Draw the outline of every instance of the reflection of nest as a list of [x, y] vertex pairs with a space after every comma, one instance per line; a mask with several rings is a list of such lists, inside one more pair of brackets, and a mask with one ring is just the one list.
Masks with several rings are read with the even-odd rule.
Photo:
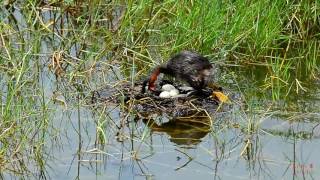
[[195, 145], [202, 141], [201, 140], [201, 139], [206, 136], [211, 129], [211, 123], [210, 119], [206, 114], [199, 112], [198, 112], [189, 117], [180, 117], [170, 121], [162, 123], [159, 123], [152, 119], [148, 119], [142, 118], [143, 122], [154, 132], [164, 132], [170, 136], [170, 141], [178, 145], [187, 145], [190, 147], [191, 145]]
[[114, 103], [118, 104], [124, 102], [129, 111], [133, 111], [146, 118], [155, 114], [166, 114], [173, 118], [177, 117], [186, 116], [190, 116], [196, 113], [205, 112], [208, 116], [208, 113], [213, 112], [217, 109], [218, 105], [217, 101], [210, 96], [212, 91], [210, 88], [205, 89], [203, 94], [197, 94], [185, 97], [169, 98], [161, 98], [153, 94], [148, 93], [142, 94], [141, 93], [142, 82], [137, 82], [132, 88], [129, 84], [120, 85], [113, 87], [109, 87], [95, 92], [93, 98], [94, 101], [98, 101], [106, 103]]

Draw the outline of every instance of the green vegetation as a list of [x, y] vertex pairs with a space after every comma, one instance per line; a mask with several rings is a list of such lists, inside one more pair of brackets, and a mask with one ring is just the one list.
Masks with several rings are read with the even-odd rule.
[[[257, 101], [266, 101], [276, 104], [297, 95], [303, 94], [315, 87], [313, 82], [319, 81], [320, 39], [320, 2], [305, 0], [288, 1], [284, 0], [263, 0], [257, 1], [237, 0], [204, 0], [200, 1], [186, 0], [182, 1], [170, 0], [113, 1], [49, 0], [5, 0], [0, 8], [0, 169], [19, 174], [31, 171], [25, 164], [33, 164], [43, 172], [46, 164], [43, 153], [48, 145], [48, 138], [58, 136], [59, 130], [52, 127], [52, 118], [61, 111], [67, 111], [73, 108], [79, 111], [86, 106], [87, 97], [90, 97], [92, 90], [102, 87], [106, 84], [115, 84], [124, 79], [133, 82], [146, 76], [154, 66], [167, 60], [173, 54], [185, 49], [197, 51], [207, 56], [224, 71], [218, 75], [220, 84], [240, 93], [250, 108], [240, 110], [245, 113], [254, 113]], [[104, 146], [110, 133], [127, 125], [124, 117], [119, 128], [104, 108], [98, 112], [96, 123], [96, 143]], [[242, 120], [242, 129], [248, 128], [245, 134], [250, 136], [259, 131], [259, 122], [250, 117]], [[78, 114], [79, 126], [79, 139], [81, 139], [80, 112]], [[146, 128], [143, 133], [143, 140], [147, 135]], [[113, 129], [106, 132], [108, 128]]]

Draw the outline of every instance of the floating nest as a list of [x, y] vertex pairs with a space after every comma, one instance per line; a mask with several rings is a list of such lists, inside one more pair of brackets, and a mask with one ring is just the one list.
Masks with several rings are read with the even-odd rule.
[[[113, 86], [108, 86], [94, 92], [92, 98], [93, 102], [98, 102], [105, 103], [108, 105], [116, 104], [114, 105], [124, 105], [128, 112], [133, 112], [137, 113], [139, 117], [148, 119], [153, 118], [160, 115], [164, 115], [171, 119], [179, 117], [193, 117], [194, 120], [197, 116], [201, 118], [205, 116], [210, 118], [210, 114], [215, 113], [220, 107], [219, 101], [215, 98], [211, 96], [213, 91], [221, 90], [221, 88], [213, 87], [209, 87], [205, 89], [200, 93], [195, 92], [191, 93], [187, 96], [183, 97], [167, 98], [160, 98], [157, 94], [149, 93], [141, 93], [143, 82], [137, 82], [133, 85], [127, 82], [118, 84]], [[177, 84], [163, 80], [160, 84], [170, 83], [176, 87], [180, 87], [180, 84]]]

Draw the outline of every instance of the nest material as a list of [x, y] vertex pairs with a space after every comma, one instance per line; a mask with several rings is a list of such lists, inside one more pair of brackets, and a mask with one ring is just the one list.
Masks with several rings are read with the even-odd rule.
[[[128, 109], [132, 110], [136, 112], [141, 116], [146, 118], [155, 114], [166, 114], [172, 118], [187, 116], [193, 116], [196, 114], [205, 112], [206, 115], [211, 112], [215, 112], [219, 104], [215, 99], [210, 96], [213, 90], [209, 88], [204, 89], [203, 93], [195, 93], [192, 95], [186, 97], [168, 98], [160, 98], [158, 95], [150, 93], [141, 93], [143, 82], [136, 82], [133, 87], [127, 83], [111, 87], [110, 86], [94, 92], [92, 97], [93, 102], [103, 102], [109, 104], [114, 104], [124, 103]], [[172, 84], [177, 87], [177, 84]]]

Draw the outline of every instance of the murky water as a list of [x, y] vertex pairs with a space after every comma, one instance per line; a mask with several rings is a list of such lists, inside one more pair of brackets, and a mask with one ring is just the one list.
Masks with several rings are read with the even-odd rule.
[[[262, 81], [261, 69], [257, 68], [249, 73], [238, 69], [227, 70], [228, 66], [222, 68], [226, 71], [220, 75], [222, 83], [227, 89], [235, 94], [240, 94], [241, 90], [247, 96], [239, 102], [235, 103], [225, 110], [218, 111], [213, 115], [211, 120], [194, 118], [190, 121], [173, 121], [166, 115], [154, 116], [152, 120], [154, 125], [150, 125], [151, 121], [143, 121], [133, 113], [129, 113], [122, 105], [98, 104], [89, 103], [93, 91], [122, 79], [127, 74], [116, 64], [109, 64], [103, 60], [95, 65], [87, 78], [85, 73], [75, 75], [73, 79], [56, 78], [55, 72], [48, 68], [48, 60], [55, 49], [55, 44], [61, 43], [55, 39], [51, 41], [41, 40], [40, 74], [39, 83], [43, 84], [42, 88], [48, 107], [49, 130], [45, 135], [44, 150], [41, 155], [45, 163], [44, 168], [39, 168], [36, 164], [25, 162], [28, 170], [23, 174], [6, 171], [1, 172], [5, 179], [22, 177], [60, 179], [202, 179], [291, 179], [295, 177], [303, 179], [310, 179], [320, 177], [320, 166], [318, 149], [320, 149], [320, 131], [319, 92], [318, 88], [310, 88], [307, 92], [296, 95], [288, 100], [272, 102], [270, 98], [262, 98], [258, 92], [259, 85], [254, 83]], [[75, 56], [83, 50], [76, 45], [70, 45], [69, 56]], [[21, 14], [17, 12], [13, 15], [20, 21], [19, 27], [23, 28], [27, 24]], [[6, 94], [7, 89], [5, 82], [9, 79], [1, 78], [2, 94]], [[310, 82], [309, 86], [320, 87], [316, 82]], [[44, 18], [50, 19], [51, 14], [43, 14]], [[231, 71], [239, 77], [234, 80]], [[80, 58], [90, 57], [89, 53]], [[86, 67], [90, 66], [90, 62], [86, 62]], [[7, 100], [2, 97], [2, 104]], [[195, 119], [201, 123], [194, 122]]]

